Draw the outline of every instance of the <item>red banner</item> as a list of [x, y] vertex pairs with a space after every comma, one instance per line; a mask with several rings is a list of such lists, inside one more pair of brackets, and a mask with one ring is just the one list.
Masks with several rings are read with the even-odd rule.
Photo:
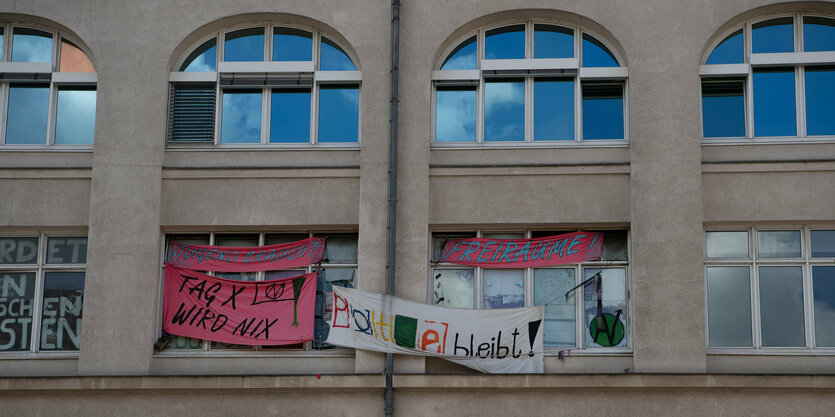
[[172, 242], [172, 247], [170, 263], [181, 268], [206, 271], [227, 272], [247, 272], [288, 269], [311, 265], [321, 261], [325, 245], [325, 239], [316, 237], [309, 238], [285, 244], [257, 247], [230, 247], [203, 245], [188, 245]]
[[178, 267], [166, 262], [164, 296], [163, 329], [171, 334], [234, 344], [257, 345], [279, 345], [299, 343], [313, 339], [316, 277], [316, 272], [288, 279], [254, 282], [238, 281], [214, 277]]
[[603, 233], [579, 231], [570, 233], [547, 237], [531, 239], [496, 239], [476, 238], [456, 239], [445, 242], [441, 256], [438, 262], [493, 268], [515, 268], [548, 266], [583, 262], [600, 258], [602, 251]]

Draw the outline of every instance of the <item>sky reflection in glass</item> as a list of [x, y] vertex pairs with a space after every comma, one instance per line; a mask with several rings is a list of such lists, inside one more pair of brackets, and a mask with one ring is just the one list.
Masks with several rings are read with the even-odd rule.
[[5, 144], [46, 144], [47, 121], [49, 102], [49, 85], [16, 85], [12, 84], [9, 89], [8, 113]]
[[711, 53], [706, 62], [707, 65], [718, 64], [726, 64], [743, 63], [744, 61], [743, 34], [741, 29], [725, 38]]
[[353, 62], [348, 56], [338, 45], [326, 38], [322, 37], [320, 56], [320, 70], [332, 71], [354, 71], [356, 68]]
[[229, 90], [222, 93], [222, 101], [221, 138], [221, 143], [259, 143], [261, 135], [261, 114], [262, 94], [261, 90]]
[[783, 69], [755, 70], [753, 76], [754, 118], [754, 135], [760, 137], [771, 136], [793, 136], [797, 134], [796, 128], [795, 105], [795, 80], [793, 68]]
[[574, 140], [574, 79], [546, 79], [544, 80], [536, 80], [534, 84], [534, 140]]
[[808, 52], [813, 51], [835, 51], [835, 19], [831, 19], [818, 17], [807, 16], [803, 18], [803, 29], [804, 51]]
[[784, 17], [769, 20], [754, 24], [752, 28], [752, 53], [769, 53], [790, 52], [794, 52], [793, 29], [793, 17]]
[[817, 347], [835, 347], [835, 266], [812, 266], [814, 304], [815, 328], [815, 338]]
[[521, 59], [525, 58], [525, 25], [513, 25], [486, 31], [485, 52], [485, 59]]
[[319, 105], [318, 142], [358, 142], [359, 104], [359, 89], [355, 86], [321, 86], [319, 92]]
[[534, 34], [534, 58], [570, 58], [574, 57], [574, 33], [573, 29], [550, 25], [546, 25], [536, 24]]
[[807, 135], [835, 135], [835, 67], [807, 67], [805, 72], [806, 102], [806, 113]]
[[14, 28], [12, 42], [12, 62], [52, 62], [52, 36], [50, 33], [38, 30], [26, 28]]
[[58, 94], [55, 140], [55, 144], [92, 144], [94, 140], [95, 114], [96, 104], [96, 89], [82, 88], [60, 88]]
[[294, 89], [274, 89], [271, 96], [270, 137], [270, 143], [309, 143], [310, 131], [310, 91]]
[[706, 232], [706, 256], [709, 258], [749, 258], [748, 241], [748, 231], [713, 231], [711, 232]]
[[624, 139], [623, 95], [623, 88], [622, 84], [608, 85], [584, 84], [582, 88], [583, 100], [583, 139]]
[[813, 258], [828, 257], [835, 257], [835, 230], [813, 230], [811, 233], [811, 249]]
[[802, 268], [798, 266], [770, 266], [768, 267], [759, 267], [760, 309], [760, 316], [762, 340], [763, 347], [800, 347], [805, 346], [803, 299]]
[[789, 230], [785, 231], [757, 231], [757, 253], [759, 258], [797, 258], [801, 257], [801, 236], [800, 231], [794, 230]]
[[472, 87], [453, 87], [451, 88], [438, 88], [436, 92], [436, 131], [435, 142], [469, 141], [474, 142], [476, 138], [476, 89]]
[[441, 67], [442, 70], [460, 70], [477, 69], [477, 59], [476, 55], [477, 51], [477, 46], [476, 37], [473, 36], [456, 47], [456, 49], [452, 51]]
[[224, 61], [231, 62], [243, 62], [264, 61], [264, 28], [249, 28], [230, 32], [225, 35], [224, 54]]
[[745, 129], [744, 83], [740, 81], [730, 81], [726, 82], [703, 82], [702, 89], [703, 136], [707, 138], [712, 137], [745, 137]]
[[582, 66], [587, 67], [619, 67], [617, 60], [609, 49], [597, 39], [587, 34], [583, 34], [582, 51]]
[[484, 141], [524, 141], [524, 81], [515, 79], [485, 82], [485, 126]]
[[307, 31], [290, 28], [275, 28], [273, 38], [273, 61], [312, 61], [312, 34]]
[[708, 267], [707, 272], [707, 307], [709, 332], [708, 337], [708, 343], [710, 347], [752, 347], [751, 310], [751, 303], [748, 267]]
[[2, 28], [0, 28], [0, 61], [4, 60], [3, 59], [4, 43], [4, 29]]
[[181, 71], [192, 72], [212, 72], [216, 71], [216, 39], [211, 39], [203, 44], [192, 52], [187, 58], [181, 67]]

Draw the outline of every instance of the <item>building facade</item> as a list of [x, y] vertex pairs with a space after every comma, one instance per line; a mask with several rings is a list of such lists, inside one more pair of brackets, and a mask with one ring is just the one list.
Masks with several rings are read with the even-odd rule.
[[[438, 358], [394, 356], [394, 415], [829, 415], [835, 399], [835, 2], [710, 1], [403, 1], [399, 14], [395, 276], [394, 294], [411, 301], [465, 308], [547, 305], [545, 374], [487, 376]], [[121, 2], [44, 0], [0, 3], [0, 107], [3, 113], [0, 141], [0, 415], [148, 415], [313, 414], [359, 416], [385, 415], [385, 355], [324, 345], [324, 313], [317, 310], [317, 340], [283, 348], [236, 346], [162, 335], [162, 267], [171, 241], [228, 246], [259, 246], [321, 235], [329, 240], [324, 282], [385, 294], [387, 277], [392, 29], [392, 3], [385, 1], [163, 1]], [[434, 263], [442, 241], [454, 237], [531, 238], [579, 230], [604, 231], [603, 260], [554, 268], [499, 271]], [[604, 304], [620, 310], [626, 336], [614, 346], [602, 346], [589, 336], [589, 312], [596, 300], [590, 290], [553, 298], [599, 271], [604, 271]], [[269, 272], [227, 277], [252, 280], [271, 279]]]

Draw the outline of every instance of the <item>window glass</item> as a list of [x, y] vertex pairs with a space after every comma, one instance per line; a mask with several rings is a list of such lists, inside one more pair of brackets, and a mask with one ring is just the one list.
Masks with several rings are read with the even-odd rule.
[[624, 139], [623, 95], [623, 84], [596, 84], [582, 83], [583, 103], [583, 139]]
[[830, 257], [835, 257], [835, 230], [813, 230], [811, 233], [811, 256], [814, 258], [823, 257], [827, 258]]
[[494, 269], [496, 270], [485, 269], [483, 272], [483, 308], [487, 309], [524, 307], [524, 271], [513, 269]]
[[261, 90], [223, 90], [222, 97], [221, 142], [226, 143], [259, 143], [261, 136], [261, 120], [262, 94]]
[[50, 237], [47, 239], [46, 260], [46, 264], [82, 264], [86, 263], [87, 247], [87, 237]]
[[627, 231], [619, 230], [621, 231], [604, 231], [604, 243], [601, 258], [602, 260], [611, 261], [615, 260], [624, 261], [628, 260]]
[[525, 58], [525, 25], [511, 25], [486, 31], [485, 52], [485, 59], [521, 59]]
[[46, 144], [47, 122], [49, 103], [49, 84], [11, 84], [9, 90], [5, 144]]
[[436, 122], [435, 142], [476, 141], [476, 87], [439, 87], [436, 91]]
[[797, 134], [796, 127], [795, 106], [795, 78], [793, 68], [780, 68], [776, 69], [755, 69], [753, 75], [754, 119], [754, 135], [760, 137], [767, 136], [793, 136]]
[[790, 52], [794, 52], [793, 29], [793, 17], [785, 17], [783, 18], [777, 18], [754, 24], [752, 27], [752, 53], [769, 53]]
[[290, 243], [305, 239], [310, 236], [307, 234], [279, 234], [273, 235], [269, 234], [265, 236], [265, 246]]
[[94, 140], [96, 97], [95, 87], [61, 87], [58, 89], [55, 140], [55, 144], [92, 144]]
[[434, 291], [434, 304], [445, 307], [466, 308], [474, 308], [474, 269], [443, 269], [437, 268], [433, 270]]
[[583, 34], [582, 53], [582, 67], [618, 67], [619, 65], [613, 53], [601, 42], [595, 38], [587, 34]]
[[174, 242], [187, 245], [209, 245], [209, 234], [200, 234], [194, 235], [190, 234], [184, 235], [172, 235], [168, 234], [170, 235], [166, 235], [167, 239], [167, 247], [165, 259], [165, 262], [170, 262], [171, 256], [172, 247], [171, 242]]
[[441, 67], [442, 70], [462, 70], [477, 69], [477, 55], [476, 57], [477, 47], [476, 36], [473, 36], [460, 44], [452, 51], [444, 62]]
[[703, 136], [707, 138], [712, 137], [745, 137], [745, 115], [744, 82], [740, 81], [702, 82], [702, 89]]
[[757, 253], [760, 258], [797, 258], [801, 257], [801, 236], [800, 231], [791, 230], [793, 231], [757, 231]]
[[748, 267], [708, 267], [707, 272], [708, 341], [709, 347], [752, 347], [751, 299]]
[[290, 89], [273, 89], [271, 94], [270, 135], [270, 143], [276, 143], [280, 142], [287, 143], [309, 143], [310, 139], [310, 90]]
[[814, 301], [815, 331], [815, 336], [816, 346], [821, 347], [835, 347], [835, 266], [813, 266], [812, 270]]
[[38, 244], [39, 238], [35, 237], [0, 237], [0, 265], [17, 264], [35, 264], [39, 261], [37, 259], [38, 251]]
[[25, 28], [14, 28], [12, 40], [12, 62], [52, 62], [52, 34], [40, 30]]
[[726, 232], [706, 232], [706, 256], [709, 258], [749, 258], [748, 231], [730, 231]]
[[572, 292], [566, 300], [564, 293], [575, 286], [575, 269], [560, 268], [556, 269], [546, 269], [534, 269], [534, 305], [545, 305], [545, 316], [543, 333], [545, 347], [571, 347], [576, 345], [575, 310], [576, 292]]
[[354, 282], [356, 275], [356, 268], [345, 268], [329, 267], [322, 270], [324, 279], [334, 285], [353, 287]]
[[249, 28], [230, 32], [225, 35], [224, 54], [224, 61], [231, 62], [239, 62], [264, 61], [264, 28]]
[[318, 142], [357, 142], [359, 131], [359, 88], [355, 86], [348, 86], [329, 85], [320, 87], [319, 98]]
[[743, 33], [741, 29], [726, 37], [719, 45], [717, 45], [711, 53], [706, 62], [707, 65], [718, 64], [727, 64], [744, 63]]
[[572, 77], [565, 79], [537, 79], [534, 83], [534, 140], [574, 140], [574, 81]]
[[537, 24], [534, 27], [534, 58], [570, 58], [574, 57], [574, 29], [551, 25]]
[[83, 303], [83, 296], [85, 272], [46, 272], [44, 278], [43, 301], [40, 342], [40, 350], [44, 351], [55, 350], [78, 350], [80, 345]]
[[186, 59], [182, 65], [179, 71], [194, 72], [212, 72], [216, 71], [216, 46], [217, 40], [214, 38], [207, 41], [194, 50]]
[[[36, 272], [0, 272], [0, 321], [3, 331], [0, 332], [0, 352], [17, 351], [26, 351], [30, 349], [30, 338], [33, 321], [35, 284]], [[0, 244], [7, 243], [10, 238], [0, 238]], [[34, 252], [36, 257], [37, 251], [37, 245]], [[0, 255], [0, 261], [4, 258]]]
[[80, 49], [69, 41], [62, 40], [61, 44], [59, 72], [96, 72], [88, 56]]
[[804, 51], [808, 52], [815, 51], [835, 51], [835, 19], [810, 16], [805, 16], [803, 19], [803, 35]]
[[802, 270], [800, 266], [759, 266], [760, 314], [762, 333], [762, 343], [764, 347], [770, 347], [805, 346]]
[[525, 233], [507, 233], [499, 232], [497, 233], [484, 233], [482, 237], [489, 239], [525, 239]]
[[320, 56], [320, 70], [349, 71], [357, 70], [353, 62], [343, 50], [335, 43], [324, 37], [322, 37]]
[[432, 259], [436, 260], [440, 259], [445, 242], [456, 239], [477, 237], [474, 233], [433, 233], [433, 246]]
[[273, 36], [273, 61], [312, 61], [312, 33], [302, 30], [290, 28], [275, 28]]
[[489, 80], [485, 82], [485, 124], [484, 141], [523, 141], [525, 124], [525, 103], [524, 80], [518, 79], [501, 79], [499, 80]]
[[1, 61], [5, 60], [3, 59], [4, 53], [3, 55], [4, 49], [4, 28], [0, 27], [0, 61]]
[[[253, 247], [258, 246], [258, 235], [248, 234], [217, 234], [215, 237], [215, 246], [238, 247]], [[257, 273], [255, 272], [216, 272], [215, 276], [234, 280], [251, 281], [255, 281]]]
[[[589, 347], [611, 347], [616, 346], [620, 347], [627, 346], [627, 334], [626, 271], [622, 268], [585, 268], [584, 273], [584, 280], [592, 277], [600, 271], [602, 278], [602, 286], [599, 298], [596, 283], [591, 283], [584, 287], [585, 344]], [[602, 300], [600, 312], [598, 310], [598, 299]]]
[[335, 264], [357, 263], [358, 259], [358, 248], [357, 244], [358, 240], [356, 234], [331, 234], [325, 236], [326, 242], [324, 257], [327, 259], [328, 263]]
[[[807, 67], [805, 71], [805, 84], [807, 135], [835, 135], [835, 115], [832, 110], [835, 109], [835, 67]], [[831, 35], [835, 38], [835, 32]]]

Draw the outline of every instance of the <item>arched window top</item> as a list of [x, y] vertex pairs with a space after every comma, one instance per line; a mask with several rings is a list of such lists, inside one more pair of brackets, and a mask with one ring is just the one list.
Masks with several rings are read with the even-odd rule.
[[483, 28], [466, 36], [446, 53], [437, 69], [444, 70], [474, 70], [480, 68], [480, 61], [498, 60], [547, 59], [578, 59], [579, 66], [588, 67], [622, 67], [622, 61], [611, 46], [599, 36], [581, 27], [566, 24], [535, 21], [526, 21]]
[[[61, 31], [49, 27], [49, 23], [13, 22], [9, 23], [0, 22], [0, 108], [4, 112], [0, 118], [0, 148], [47, 149], [58, 147], [91, 150], [94, 139], [97, 76], [92, 60], [79, 41]], [[43, 20], [33, 17], [33, 22]]]
[[324, 71], [356, 71], [358, 67], [345, 48], [332, 37], [313, 28], [292, 26], [280, 24], [262, 25], [263, 26], [236, 27], [214, 33], [209, 39], [205, 38], [187, 53], [178, 66], [176, 72], [217, 72], [220, 63], [243, 62], [305, 62], [312, 63], [315, 70]]

